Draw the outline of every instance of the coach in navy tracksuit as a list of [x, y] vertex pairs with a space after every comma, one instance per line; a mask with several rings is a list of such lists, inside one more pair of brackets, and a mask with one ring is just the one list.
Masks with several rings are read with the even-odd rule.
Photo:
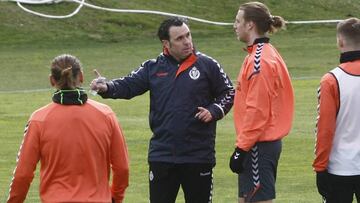
[[217, 61], [199, 52], [194, 52], [190, 31], [184, 20], [180, 18], [174, 17], [164, 21], [159, 27], [158, 34], [165, 50], [155, 59], [146, 61], [136, 70], [132, 72], [128, 76], [106, 82], [95, 78], [91, 84], [91, 89], [98, 91], [103, 98], [116, 98], [129, 99], [150, 90], [150, 112], [149, 116], [150, 124], [153, 135], [150, 141], [148, 161], [149, 161], [150, 199], [151, 203], [174, 203], [181, 184], [184, 191], [186, 203], [206, 203], [211, 202], [212, 186], [212, 169], [215, 164], [215, 145], [216, 121], [224, 117], [232, 107], [233, 102], [234, 90], [230, 80]]

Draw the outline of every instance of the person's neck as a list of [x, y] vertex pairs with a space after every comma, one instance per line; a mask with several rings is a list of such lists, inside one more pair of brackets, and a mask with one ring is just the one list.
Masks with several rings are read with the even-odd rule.
[[268, 37], [266, 35], [252, 34], [252, 36], [251, 34], [247, 43], [247, 46], [252, 46], [254, 43], [256, 39], [261, 38]]
[[173, 55], [171, 55], [176, 61], [180, 63], [183, 59], [180, 59], [180, 58]]
[[[81, 83], [76, 83], [74, 89], [82, 88], [81, 85]], [[54, 87], [59, 90], [63, 89], [65, 88], [58, 86], [60, 85], [55, 85]]]
[[360, 51], [360, 47], [343, 47], [341, 48], [340, 49], [341, 53], [349, 52], [354, 51]]
[[191, 54], [190, 54], [187, 56], [183, 58], [180, 58], [170, 54], [173, 58], [174, 59], [179, 63], [181, 63], [187, 59]]

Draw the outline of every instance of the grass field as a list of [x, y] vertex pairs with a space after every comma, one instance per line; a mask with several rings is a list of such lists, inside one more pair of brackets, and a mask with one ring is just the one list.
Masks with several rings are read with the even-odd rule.
[[[5, 202], [15, 163], [16, 155], [23, 136], [23, 130], [27, 120], [34, 110], [50, 102], [52, 91], [48, 81], [49, 63], [56, 56], [63, 53], [69, 53], [78, 56], [84, 65], [86, 88], [93, 77], [91, 70], [96, 67], [105, 77], [113, 78], [125, 75], [147, 59], [156, 57], [161, 51], [160, 45], [154, 34], [160, 18], [144, 16], [143, 22], [132, 15], [124, 16], [122, 25], [115, 21], [117, 14], [102, 15], [100, 11], [89, 17], [90, 11], [85, 9], [81, 15], [66, 21], [54, 21], [30, 16], [21, 12], [13, 5], [0, 2], [0, 153], [0, 202]], [[337, 65], [339, 56], [335, 43], [335, 24], [330, 25], [293, 25], [271, 37], [271, 42], [280, 51], [286, 62], [293, 78], [296, 100], [296, 108], [293, 128], [289, 136], [284, 139], [283, 150], [278, 171], [276, 203], [316, 203], [321, 201], [315, 186], [315, 178], [311, 165], [313, 158], [315, 120], [316, 116], [316, 90], [322, 75]], [[145, 94], [131, 100], [104, 100], [98, 97], [90, 96], [90, 98], [103, 102], [111, 106], [116, 113], [124, 131], [129, 149], [131, 177], [125, 200], [126, 203], [148, 203], [147, 150], [151, 134], [148, 124], [149, 94]], [[217, 59], [222, 65], [233, 81], [237, 77], [245, 53], [242, 49], [243, 45], [235, 40], [231, 27], [218, 27], [195, 24], [192, 28], [194, 41], [197, 49]], [[214, 203], [225, 203], [236, 202], [237, 188], [237, 178], [228, 168], [228, 159], [233, 150], [235, 138], [231, 111], [227, 117], [218, 123], [216, 151], [217, 163], [214, 172]], [[301, 1], [281, 1], [270, 0], [265, 2], [273, 8], [275, 13], [283, 16], [290, 20], [309, 19], [343, 18], [347, 15], [359, 14], [359, 5], [356, 0], [341, 1], [338, 6], [335, 0]], [[197, 16], [217, 20], [231, 21], [237, 8], [228, 5], [237, 5], [242, 1], [228, 0], [224, 1], [206, 0], [195, 0], [191, 11], [184, 5], [175, 7], [176, 0], [171, 0], [169, 6], [163, 2], [157, 7], [149, 1], [121, 1], [127, 8], [144, 8], [139, 5], [159, 10], [177, 11], [185, 15], [188, 10]], [[38, 176], [36, 176], [29, 191], [26, 202], [39, 202], [38, 189]], [[55, 9], [43, 6], [35, 7], [42, 11], [63, 13], [73, 5], [60, 5]], [[198, 11], [206, 2], [209, 7], [209, 12], [202, 13]], [[120, 1], [110, 1], [103, 6], [118, 6]], [[184, 203], [181, 192], [176, 202]]]
[[[160, 51], [159, 43], [155, 40], [133, 41], [131, 43], [97, 44], [79, 47], [65, 47], [41, 48], [1, 49], [0, 59], [3, 63], [1, 78], [2, 83], [0, 97], [0, 126], [1, 132], [0, 143], [2, 147], [0, 151], [0, 195], [5, 198], [13, 169], [15, 165], [15, 157], [22, 138], [22, 133], [25, 123], [32, 111], [50, 102], [52, 90], [46, 90], [38, 92], [24, 92], [20, 90], [46, 89], [51, 87], [48, 84], [48, 64], [53, 57], [62, 53], [70, 53], [79, 57], [83, 62], [87, 78], [85, 83], [85, 87], [92, 78], [91, 69], [97, 67], [105, 76], [114, 77], [124, 75], [136, 67], [145, 59], [156, 56]], [[288, 63], [293, 78], [308, 77], [311, 79], [293, 79], [296, 96], [296, 112], [294, 126], [290, 135], [285, 139], [282, 157], [279, 165], [277, 202], [318, 202], [319, 198], [316, 193], [314, 182], [314, 175], [311, 168], [311, 163], [313, 156], [314, 137], [313, 132], [315, 118], [316, 96], [316, 90], [320, 76], [330, 68], [335, 66], [337, 61], [337, 52], [333, 43], [331, 28], [327, 40], [315, 36], [320, 34], [313, 33], [314, 37], [308, 38], [307, 46], [301, 43], [306, 40], [306, 36], [292, 43], [291, 37], [285, 32], [274, 35], [273, 40]], [[131, 171], [130, 186], [127, 191], [126, 202], [147, 202], [148, 195], [147, 166], [146, 162], [148, 141], [151, 135], [148, 125], [148, 95], [144, 95], [129, 101], [115, 100], [103, 100], [98, 97], [90, 98], [104, 102], [111, 106], [117, 114], [126, 136], [131, 162]], [[236, 177], [228, 168], [228, 158], [232, 151], [235, 138], [231, 112], [227, 117], [218, 123], [217, 144], [217, 165], [215, 169], [215, 180], [214, 203], [236, 202]], [[215, 38], [196, 39], [198, 49], [218, 59], [232, 78], [235, 79], [244, 55], [240, 43], [235, 41], [234, 36], [221, 39]], [[27, 202], [38, 202], [38, 181], [36, 177], [29, 193]], [[317, 50], [320, 54], [304, 51], [304, 49]], [[181, 195], [178, 202], [183, 202]], [[325, 34], [321, 31], [321, 37]]]

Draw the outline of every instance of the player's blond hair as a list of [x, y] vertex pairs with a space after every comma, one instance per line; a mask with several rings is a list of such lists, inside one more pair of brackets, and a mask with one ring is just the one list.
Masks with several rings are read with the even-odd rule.
[[280, 16], [275, 16], [271, 15], [269, 8], [264, 4], [259, 2], [247, 2], [249, 3], [242, 4], [239, 9], [243, 11], [244, 13], [243, 17], [246, 22], [250, 21], [254, 22], [257, 28], [258, 33], [261, 34], [268, 33], [266, 32], [272, 33], [276, 32], [278, 29], [285, 28], [285, 20]]
[[81, 65], [79, 60], [75, 57], [71, 55], [65, 54], [64, 54], [54, 58], [51, 64], [51, 74], [55, 80], [55, 81], [57, 85], [60, 89], [75, 89], [77, 83], [76, 79], [78, 75], [81, 71]]

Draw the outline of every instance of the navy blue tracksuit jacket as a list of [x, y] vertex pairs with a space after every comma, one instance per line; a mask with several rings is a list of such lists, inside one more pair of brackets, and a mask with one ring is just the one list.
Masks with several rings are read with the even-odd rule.
[[[153, 133], [149, 147], [148, 162], [155, 162], [180, 163], [211, 163], [215, 164], [215, 149], [216, 121], [224, 117], [229, 111], [233, 105], [234, 89], [230, 80], [217, 61], [199, 52], [194, 53], [181, 63], [177, 62], [172, 56], [162, 53], [155, 59], [145, 61], [138, 69], [131, 72], [128, 76], [107, 82], [108, 92], [100, 94], [104, 98], [116, 98], [129, 99], [135, 96], [140, 95], [150, 90], [150, 108], [149, 119], [150, 127]], [[209, 110], [213, 117], [213, 121], [205, 123], [194, 117], [198, 111], [197, 107], [203, 107]]]

